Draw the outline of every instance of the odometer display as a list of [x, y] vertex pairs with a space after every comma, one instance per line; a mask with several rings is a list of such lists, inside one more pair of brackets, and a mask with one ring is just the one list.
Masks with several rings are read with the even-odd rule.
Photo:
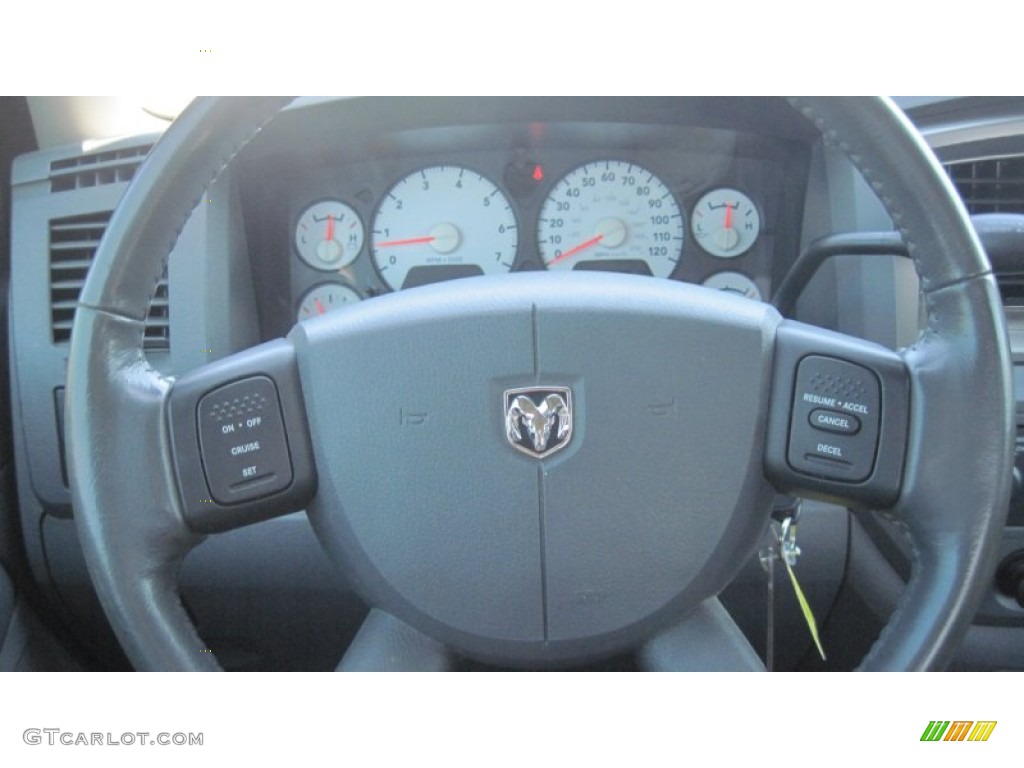
[[550, 269], [598, 269], [646, 274], [658, 277], [669, 277], [680, 259], [684, 242], [684, 218], [670, 189], [654, 174], [641, 166], [623, 161], [610, 160], [590, 163], [574, 170], [556, 183], [542, 206], [538, 227], [538, 245], [543, 262]]

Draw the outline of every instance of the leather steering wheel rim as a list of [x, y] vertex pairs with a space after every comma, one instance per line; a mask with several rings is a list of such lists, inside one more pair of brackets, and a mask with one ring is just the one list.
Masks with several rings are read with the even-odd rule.
[[[988, 264], [949, 180], [904, 116], [887, 99], [801, 98], [790, 102], [850, 157], [881, 199], [905, 241], [921, 280], [928, 325], [914, 345], [900, 352], [911, 382], [908, 444], [899, 499], [886, 513], [904, 529], [913, 557], [912, 576], [896, 610], [861, 669], [920, 670], [943, 668], [969, 625], [990, 573], [1009, 498], [1013, 443], [1013, 397], [1010, 361], [999, 295]], [[148, 366], [142, 348], [144, 322], [152, 295], [175, 241], [206, 187], [286, 101], [282, 99], [199, 99], [184, 112], [155, 146], [112, 217], [81, 297], [70, 348], [67, 390], [67, 444], [76, 526], [99, 598], [129, 658], [138, 669], [218, 670], [213, 654], [196, 652], [204, 646], [182, 606], [175, 581], [182, 559], [201, 537], [189, 529], [174, 491], [174, 461], [168, 450], [167, 400], [173, 382]]]

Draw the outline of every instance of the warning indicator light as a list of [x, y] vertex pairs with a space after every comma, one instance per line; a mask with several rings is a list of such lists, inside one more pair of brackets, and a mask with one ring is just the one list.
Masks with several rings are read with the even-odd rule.
[[542, 188], [545, 176], [542, 164], [534, 161], [522, 160], [510, 163], [506, 167], [504, 179], [507, 190], [515, 197], [525, 199]]

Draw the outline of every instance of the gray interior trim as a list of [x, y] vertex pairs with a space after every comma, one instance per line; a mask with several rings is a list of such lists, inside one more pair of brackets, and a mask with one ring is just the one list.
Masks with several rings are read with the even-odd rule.
[[3, 645], [13, 616], [15, 604], [15, 596], [14, 587], [5, 569], [0, 564], [0, 646]]
[[437, 672], [450, 671], [454, 664], [453, 658], [444, 646], [387, 613], [374, 609], [370, 613], [335, 671], [343, 672], [432, 671]]
[[765, 671], [764, 664], [718, 599], [712, 598], [699, 605], [691, 614], [674, 626], [662, 632], [645, 644], [639, 653], [639, 663], [646, 671]]

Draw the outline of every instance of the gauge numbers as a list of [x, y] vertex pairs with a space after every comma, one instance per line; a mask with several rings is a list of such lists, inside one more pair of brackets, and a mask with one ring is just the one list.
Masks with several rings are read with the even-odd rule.
[[550, 269], [592, 269], [643, 274], [666, 278], [672, 273], [681, 256], [685, 229], [683, 216], [673, 195], [666, 185], [650, 171], [638, 165], [622, 161], [610, 160], [590, 163], [572, 171], [554, 186], [542, 207], [538, 228], [538, 244], [543, 262]]
[[456, 166], [434, 166], [415, 172], [402, 179], [389, 190], [379, 207], [373, 224], [372, 241], [372, 259], [383, 281], [393, 290], [454, 278], [508, 272], [514, 263], [518, 242], [518, 232], [514, 213], [507, 199], [494, 183], [474, 171]]

